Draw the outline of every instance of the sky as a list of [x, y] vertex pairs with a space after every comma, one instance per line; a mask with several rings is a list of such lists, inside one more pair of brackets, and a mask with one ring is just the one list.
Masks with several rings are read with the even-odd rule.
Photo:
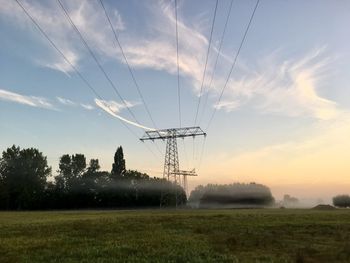
[[[350, 185], [349, 139], [350, 131], [350, 98], [349, 79], [350, 62], [349, 1], [260, 0], [233, 70], [229, 73], [256, 3], [255, 0], [234, 0], [230, 11], [231, 0], [218, 0], [211, 42], [210, 37], [216, 0], [177, 0], [179, 77], [181, 127], [200, 125], [207, 134], [206, 139], [198, 137], [178, 141], [180, 169], [196, 169], [198, 176], [188, 180], [191, 189], [200, 184], [215, 183], [256, 182], [268, 185], [277, 199], [288, 193], [302, 199], [321, 198], [327, 202], [335, 194], [349, 193]], [[162, 176], [165, 142], [139, 142], [146, 128], [167, 128], [180, 127], [178, 89], [175, 2], [170, 0], [126, 1], [102, 0], [135, 79], [136, 86], [99, 0], [61, 1], [63, 5], [97, 60], [98, 65], [70, 23], [57, 1], [41, 1], [19, 0], [23, 6], [57, 47], [97, 93], [94, 93], [42, 34], [15, 1], [0, 0], [0, 151], [14, 144], [23, 147], [37, 147], [46, 155], [55, 174], [59, 158], [63, 154], [85, 153], [87, 159], [98, 158], [103, 169], [110, 170], [115, 150], [119, 145], [123, 146], [128, 168], [140, 170], [154, 176]], [[197, 123], [195, 119], [199, 97], [201, 101]], [[214, 117], [208, 128], [209, 120], [215, 110]], [[227, 27], [223, 36], [227, 16]]]

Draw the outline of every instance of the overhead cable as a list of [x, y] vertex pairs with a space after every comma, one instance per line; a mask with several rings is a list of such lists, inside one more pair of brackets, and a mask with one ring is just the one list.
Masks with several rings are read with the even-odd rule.
[[229, 81], [232, 73], [237, 61], [237, 59], [239, 55], [246, 38], [248, 32], [252, 22], [258, 6], [260, 0], [257, 0], [253, 11], [251, 15], [250, 19], [248, 23], [244, 34], [240, 44], [237, 52], [235, 56], [231, 67], [229, 73], [227, 77], [224, 85], [221, 91], [220, 95], [216, 104], [214, 107], [213, 113], [212, 114], [209, 120], [206, 130], [208, 130], [212, 122], [218, 108], [223, 95]]

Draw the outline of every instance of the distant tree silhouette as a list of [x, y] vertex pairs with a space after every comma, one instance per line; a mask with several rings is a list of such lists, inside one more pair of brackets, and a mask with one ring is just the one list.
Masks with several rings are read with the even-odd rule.
[[[99, 171], [100, 167], [98, 159], [91, 159], [88, 167], [82, 177], [82, 184], [84, 187], [86, 191], [97, 191], [99, 180], [102, 176], [106, 176], [106, 174], [105, 172], [101, 172]], [[108, 177], [108, 172], [107, 175]]]
[[45, 190], [47, 177], [51, 175], [51, 169], [47, 163], [47, 158], [38, 150], [33, 148], [25, 149], [21, 149], [13, 145], [13, 146], [2, 153], [2, 157], [0, 160], [0, 178], [2, 207], [6, 209], [28, 209], [40, 207], [40, 201]]
[[341, 207], [343, 208], [350, 207], [350, 196], [348, 195], [339, 195], [334, 197], [333, 198], [333, 205], [337, 207]]
[[90, 173], [95, 173], [100, 169], [99, 160], [97, 159], [91, 159], [89, 165], [88, 169], [87, 167], [87, 172]]
[[267, 206], [273, 204], [274, 199], [269, 188], [263, 185], [254, 183], [247, 184], [235, 183], [234, 184], [224, 185], [209, 184], [206, 186], [199, 186], [192, 191], [189, 198], [189, 203], [195, 205], [202, 207], [229, 206]]
[[70, 155], [66, 154], [64, 155], [62, 155], [59, 160], [59, 168], [58, 173], [59, 173], [55, 178], [56, 184], [59, 189], [66, 189], [70, 187], [70, 183], [73, 179], [72, 168], [71, 163], [71, 159]]
[[72, 155], [71, 160], [72, 160], [71, 164], [72, 166], [72, 170], [74, 179], [78, 180], [81, 179], [81, 178], [85, 171], [86, 167], [86, 159], [84, 155], [82, 154], [74, 154], [76, 155]]
[[124, 173], [124, 177], [127, 178], [135, 180], [140, 179], [148, 179], [150, 178], [147, 174], [139, 172], [140, 171], [132, 170], [126, 170]]
[[61, 156], [59, 163], [59, 169], [58, 171], [59, 175], [55, 177], [56, 183], [58, 186], [59, 184], [61, 189], [62, 187], [66, 190], [73, 190], [73, 189], [78, 187], [80, 179], [81, 179], [83, 174], [84, 174], [86, 167], [86, 159], [84, 155], [82, 154], [76, 154], [71, 156], [67, 154], [65, 154]]
[[299, 204], [299, 200], [295, 197], [293, 197], [287, 194], [285, 194], [283, 198], [283, 205], [287, 207], [291, 207], [296, 206]]
[[208, 187], [208, 186], [199, 185], [193, 190], [192, 190], [188, 199], [188, 202], [191, 206], [198, 207], [201, 199], [203, 196], [205, 192]]
[[120, 146], [119, 146], [116, 151], [114, 157], [114, 162], [112, 166], [112, 169], [111, 174], [112, 178], [117, 179], [123, 176], [124, 173], [126, 169], [126, 166], [123, 152], [123, 148]]

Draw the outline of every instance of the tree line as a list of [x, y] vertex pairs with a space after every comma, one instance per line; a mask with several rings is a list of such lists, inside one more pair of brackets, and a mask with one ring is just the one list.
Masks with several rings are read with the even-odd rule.
[[98, 159], [91, 159], [88, 163], [84, 154], [62, 155], [59, 160], [59, 167], [56, 175], [52, 177], [52, 168], [48, 165], [47, 158], [36, 148], [21, 149], [15, 145], [4, 150], [0, 159], [0, 209], [7, 210], [57, 209], [111, 208], [169, 206], [182, 205], [186, 204], [186, 194], [182, 187], [162, 179], [150, 176], [135, 170], [127, 170], [122, 147], [118, 147], [115, 153], [111, 172], [101, 171]]

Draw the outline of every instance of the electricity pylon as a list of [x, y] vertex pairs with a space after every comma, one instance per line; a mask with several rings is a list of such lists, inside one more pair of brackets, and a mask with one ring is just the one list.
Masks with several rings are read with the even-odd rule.
[[[184, 188], [186, 195], [188, 195], [188, 190], [187, 177], [190, 176], [197, 176], [197, 175], [194, 168], [193, 170], [189, 171], [179, 170], [178, 171], [173, 173], [175, 176], [179, 176], [179, 179], [178, 177], [181, 186]], [[182, 179], [182, 181], [180, 180]], [[182, 178], [181, 177], [182, 175]]]
[[146, 131], [144, 135], [140, 140], [142, 141], [149, 140], [153, 141], [156, 140], [167, 140], [163, 173], [163, 177], [169, 181], [173, 182], [182, 186], [187, 194], [187, 176], [196, 176], [195, 170], [189, 171], [184, 171], [179, 169], [179, 163], [177, 143], [177, 138], [194, 137], [202, 135], [206, 137], [206, 133], [199, 127], [186, 127], [182, 128], [176, 128]]

